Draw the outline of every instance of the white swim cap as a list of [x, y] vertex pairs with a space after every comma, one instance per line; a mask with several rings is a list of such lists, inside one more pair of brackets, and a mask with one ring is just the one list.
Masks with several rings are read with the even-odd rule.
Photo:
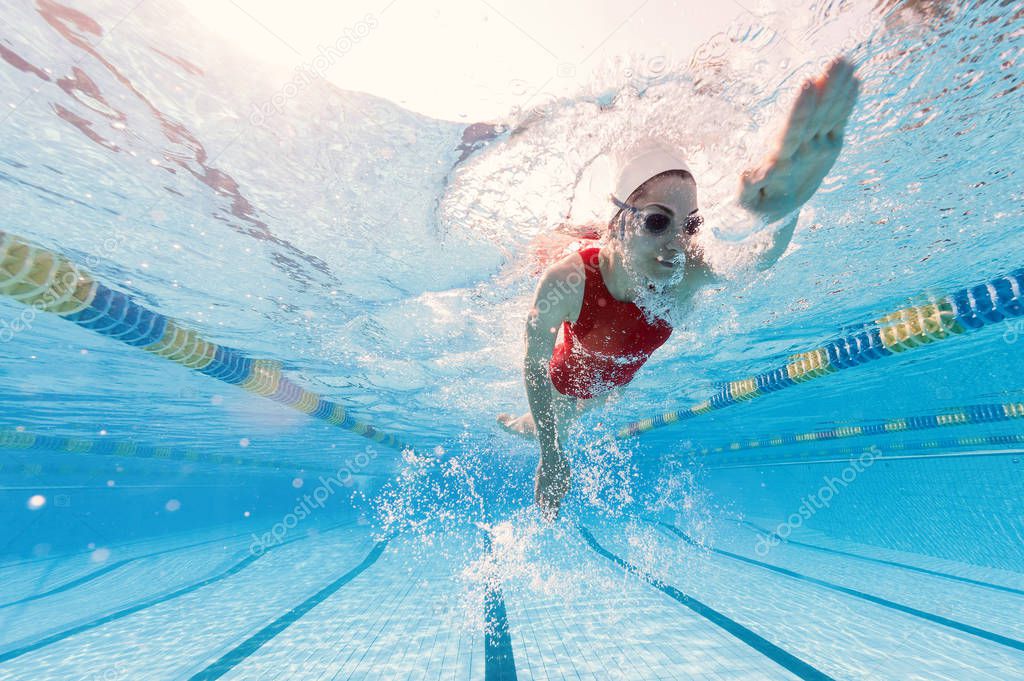
[[693, 175], [689, 167], [679, 154], [657, 142], [647, 142], [616, 154], [617, 170], [612, 191], [613, 197], [624, 203], [632, 193], [648, 180], [659, 174], [674, 170], [681, 170]]

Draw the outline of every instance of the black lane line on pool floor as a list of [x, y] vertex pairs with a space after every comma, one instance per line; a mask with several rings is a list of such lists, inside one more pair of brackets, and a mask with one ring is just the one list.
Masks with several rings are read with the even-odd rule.
[[823, 552], [852, 558], [869, 562], [891, 566], [928, 575], [957, 581], [969, 584], [1024, 596], [1024, 590], [933, 570], [926, 568], [884, 559], [867, 556], [838, 549], [829, 548], [782, 537], [776, 533], [748, 521], [740, 520], [732, 520], [738, 524], [743, 524], [765, 534], [770, 538], [775, 536], [781, 543], [789, 544]]
[[265, 644], [289, 627], [376, 562], [387, 546], [388, 538], [378, 542], [360, 564], [323, 588], [254, 634], [206, 668], [191, 677], [188, 681], [211, 681], [219, 678], [249, 657]]
[[[702, 547], [704, 549], [732, 559], [841, 593], [901, 612], [927, 620], [940, 625], [1024, 652], [1024, 642], [964, 623], [924, 611], [864, 592], [816, 578], [713, 547]], [[673, 525], [659, 521], [657, 522], [691, 545], [698, 546], [692, 539]]]
[[[132, 562], [209, 544], [216, 543], [252, 533], [249, 531], [171, 548], [119, 560], [104, 567], [43, 592], [30, 595], [8, 603], [0, 604], [1, 609], [37, 600], [55, 594], [64, 592], [93, 580]], [[331, 529], [355, 523], [357, 521], [353, 520]]]
[[[517, 674], [503, 593], [499, 584], [493, 584], [486, 592], [484, 602], [485, 662], [485, 681], [517, 681]], [[492, 547], [491, 536], [486, 530], [483, 535], [485, 552], [491, 553]]]
[[[21, 560], [0, 565], [0, 572], [7, 569], [21, 567], [27, 565], [50, 561], [56, 561], [63, 560], [92, 553], [92, 550], [86, 550], [54, 556]], [[120, 549], [153, 540], [152, 536], [113, 545], [106, 547], [112, 550]], [[218, 523], [201, 528], [205, 530], [210, 530], [221, 527], [225, 525], [238, 524], [236, 520], [232, 520]], [[233, 535], [228, 535], [225, 538], [233, 536], [240, 536], [248, 532], [243, 532]]]
[[835, 681], [833, 678], [725, 615], [674, 587], [645, 573], [637, 567], [602, 547], [590, 532], [583, 525], [577, 525], [579, 530], [584, 539], [595, 552], [617, 564], [627, 572], [634, 575], [714, 624], [800, 678], [806, 681]]
[[54, 594], [61, 593], [91, 581], [100, 577], [119, 568], [142, 558], [142, 556], [132, 558], [122, 559], [104, 567], [43, 592], [36, 593], [7, 603], [0, 604], [0, 610], [10, 607], [34, 601]]
[[[238, 573], [266, 554], [273, 550], [294, 542], [308, 538], [309, 534], [287, 540], [266, 549], [257, 555], [251, 555], [219, 574], [180, 588], [162, 596], [149, 599], [118, 611], [45, 637], [35, 642], [0, 653], [0, 664], [84, 632], [190, 593]], [[350, 524], [350, 522], [324, 530], [331, 531]]]

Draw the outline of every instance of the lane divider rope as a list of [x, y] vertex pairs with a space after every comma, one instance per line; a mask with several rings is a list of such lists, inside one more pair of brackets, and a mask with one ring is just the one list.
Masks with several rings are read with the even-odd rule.
[[607, 439], [622, 439], [702, 415], [852, 367], [922, 347], [1014, 317], [1024, 315], [1024, 267], [1011, 273], [972, 287], [960, 289], [946, 296], [889, 313], [868, 324], [859, 332], [830, 341], [821, 347], [791, 356], [785, 365], [755, 376], [729, 382], [710, 398], [687, 408], [671, 411], [627, 424]]
[[[847, 447], [835, 449], [780, 453], [776, 455], [716, 458], [708, 465], [704, 466], [705, 470], [716, 470], [765, 466], [834, 463], [850, 462], [856, 459], [862, 460], [864, 454], [872, 454], [870, 461], [903, 461], [919, 459], [960, 458], [983, 456], [1008, 456], [1022, 453], [1018, 448], [1004, 448], [988, 450], [950, 451], [914, 454], [915, 451], [932, 449], [943, 450], [991, 445], [1015, 445], [1024, 444], [1024, 433], [925, 440], [887, 442], [883, 448], [873, 444], [860, 447]], [[892, 454], [892, 452], [911, 452], [908, 454]]]
[[[697, 448], [698, 453], [704, 455], [732, 452], [753, 449], [762, 449], [781, 446], [899, 432], [998, 422], [1024, 418], [1024, 403], [1012, 403], [972, 405], [950, 408], [939, 414], [891, 418], [878, 423], [839, 426], [831, 429], [801, 433], [791, 433], [740, 441], [734, 441], [723, 445]], [[969, 442], [973, 445], [981, 442]]]
[[89, 273], [66, 258], [6, 232], [0, 231], [0, 293], [35, 309], [55, 314], [90, 330], [178, 363], [196, 371], [298, 410], [313, 417], [346, 429], [386, 446], [400, 450], [412, 448], [397, 435], [385, 432], [352, 416], [342, 404], [300, 387], [282, 374], [280, 361], [251, 358], [239, 351], [206, 340], [180, 323], [144, 307], [123, 293], [112, 289], [97, 281]]
[[[0, 429], [0, 450], [43, 450], [73, 455], [107, 456], [136, 459], [151, 459], [195, 463], [226, 464], [291, 471], [309, 471], [320, 472], [331, 471], [327, 467], [305, 466], [286, 461], [250, 458], [231, 455], [210, 454], [191, 448], [178, 448], [144, 445], [130, 440], [98, 439], [88, 439], [53, 436], [9, 429]], [[10, 463], [0, 458], [0, 473], [16, 468], [29, 474], [36, 466], [43, 467], [38, 463]]]

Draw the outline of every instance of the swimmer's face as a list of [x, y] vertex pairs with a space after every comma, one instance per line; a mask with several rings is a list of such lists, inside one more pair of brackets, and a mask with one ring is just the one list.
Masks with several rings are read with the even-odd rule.
[[[623, 250], [629, 269], [655, 284], [665, 285], [682, 279], [687, 257], [692, 257], [691, 236], [687, 227], [698, 214], [696, 184], [691, 178], [673, 174], [663, 174], [649, 180], [631, 196], [627, 203], [639, 209], [640, 213], [626, 213], [626, 227], [622, 235]], [[668, 224], [662, 229], [650, 229], [652, 221], [644, 219], [644, 214], [657, 213], [669, 216]], [[664, 219], [653, 220], [655, 226], [666, 223]]]

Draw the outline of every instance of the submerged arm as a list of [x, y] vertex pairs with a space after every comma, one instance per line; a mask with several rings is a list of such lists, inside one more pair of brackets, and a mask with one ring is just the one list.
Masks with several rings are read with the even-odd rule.
[[[536, 426], [542, 459], [561, 456], [559, 445], [551, 392], [551, 384], [549, 374], [549, 365], [555, 344], [557, 328], [563, 322], [552, 315], [539, 313], [536, 301], [528, 316], [526, 328], [527, 348], [524, 363], [524, 377], [530, 410]], [[545, 287], [543, 281], [537, 293], [539, 299]]]
[[738, 204], [761, 219], [773, 222], [784, 221], [774, 236], [772, 244], [758, 260], [757, 269], [765, 269], [775, 263], [788, 247], [793, 235], [800, 207], [811, 198], [833, 166], [842, 148], [845, 127], [856, 102], [860, 85], [852, 64], [842, 57], [833, 61], [822, 76], [806, 81], [794, 104], [774, 152], [759, 166], [744, 172], [741, 179]]
[[540, 460], [537, 472], [535, 499], [547, 519], [556, 518], [562, 500], [568, 491], [570, 472], [559, 441], [557, 416], [552, 395], [553, 388], [549, 373], [549, 366], [555, 345], [558, 330], [564, 321], [576, 319], [582, 302], [584, 273], [579, 256], [573, 254], [547, 270], [539, 283], [532, 308], [527, 318], [526, 331], [526, 354], [524, 364], [524, 375], [528, 399], [536, 427], [540, 450]]
[[757, 270], [764, 270], [769, 268], [775, 264], [787, 249], [791, 241], [796, 228], [799, 216], [799, 210], [789, 218], [784, 221], [782, 227], [778, 228], [772, 237], [772, 243], [764, 253], [760, 254], [754, 265]]
[[[694, 245], [688, 254], [685, 285], [678, 288], [677, 300], [679, 304], [684, 304], [699, 289], [723, 284], [727, 280], [715, 271], [704, 254], [703, 246]], [[760, 252], [756, 254], [752, 267], [758, 271], [766, 270], [776, 263], [786, 251], [793, 238], [799, 215], [798, 210], [787, 216], [776, 228], [767, 246], [757, 247]], [[747, 240], [733, 244], [717, 240], [715, 248], [719, 258], [724, 256], [730, 251], [734, 251], [728, 256], [734, 261], [748, 261], [753, 250]], [[745, 222], [749, 220], [749, 214], [738, 218]]]

